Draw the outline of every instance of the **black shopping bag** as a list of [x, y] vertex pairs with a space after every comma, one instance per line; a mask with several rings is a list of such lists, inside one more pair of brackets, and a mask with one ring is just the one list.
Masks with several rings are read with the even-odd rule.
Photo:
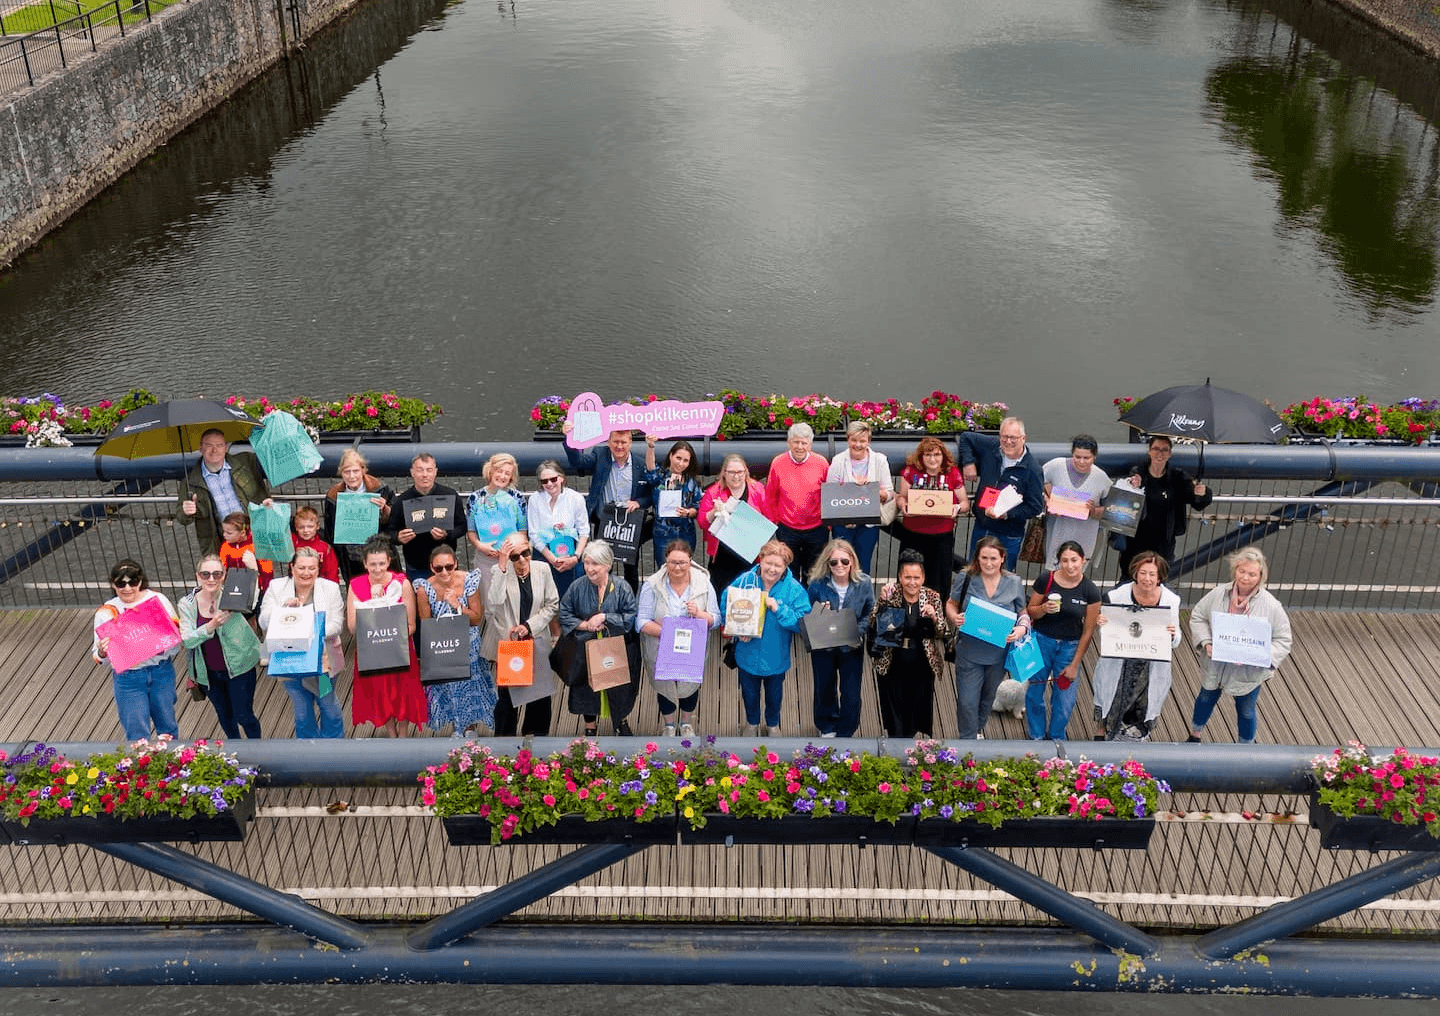
[[372, 607], [362, 607], [356, 611], [357, 629], [356, 638], [358, 670], [362, 673], [406, 670], [410, 662], [410, 641], [406, 608], [401, 604]]
[[442, 618], [422, 618], [419, 623], [418, 645], [421, 680], [422, 684], [435, 684], [466, 680], [470, 677], [469, 622], [465, 616], [456, 615]]
[[850, 609], [827, 610], [813, 610], [801, 619], [803, 636], [807, 649], [812, 651], [824, 649], [847, 648], [858, 648], [863, 643], [856, 614]]
[[600, 510], [598, 538], [604, 540], [611, 548], [617, 562], [627, 565], [638, 565], [641, 544], [643, 540], [642, 525], [645, 514], [643, 509], [631, 511], [623, 507], [606, 506]]
[[217, 605], [222, 610], [245, 613], [253, 611], [256, 605], [258, 589], [258, 573], [247, 568], [232, 568], [227, 570]]

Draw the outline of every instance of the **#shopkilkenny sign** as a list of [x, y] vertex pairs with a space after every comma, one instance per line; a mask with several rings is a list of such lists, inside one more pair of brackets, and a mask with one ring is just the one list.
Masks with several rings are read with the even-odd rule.
[[571, 402], [566, 421], [572, 425], [565, 442], [572, 448], [581, 449], [603, 443], [614, 430], [637, 431], [660, 438], [691, 436], [709, 436], [717, 433], [725, 411], [723, 402], [715, 401], [686, 403], [672, 400], [661, 400], [642, 405], [622, 404], [606, 406], [594, 392], [581, 392]]

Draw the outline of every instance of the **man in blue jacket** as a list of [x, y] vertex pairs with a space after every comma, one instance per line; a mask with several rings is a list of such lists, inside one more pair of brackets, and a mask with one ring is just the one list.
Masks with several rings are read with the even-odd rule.
[[[644, 523], [646, 512], [653, 500], [652, 490], [645, 481], [643, 461], [631, 454], [632, 434], [629, 430], [617, 430], [609, 434], [605, 454], [597, 448], [580, 451], [565, 443], [565, 451], [570, 464], [578, 475], [592, 476], [585, 502], [592, 521], [592, 536], [600, 537], [607, 508], [614, 505], [639, 513], [641, 546], [651, 538]], [[634, 591], [639, 589], [639, 565], [623, 564], [623, 575]], [[567, 420], [565, 430], [568, 435], [570, 426]]]
[[[974, 500], [975, 519], [968, 554], [973, 560], [976, 544], [981, 536], [994, 535], [1006, 546], [1006, 569], [1014, 571], [1027, 521], [1043, 512], [1045, 506], [1043, 473], [1039, 465], [1026, 447], [1026, 433], [1023, 421], [1015, 417], [1008, 417], [1001, 422], [999, 438], [968, 432], [962, 434], [960, 441], [962, 475], [967, 482], [977, 482]], [[1007, 487], [1012, 487], [1022, 498], [1021, 503], [998, 513], [992, 505], [994, 498]]]

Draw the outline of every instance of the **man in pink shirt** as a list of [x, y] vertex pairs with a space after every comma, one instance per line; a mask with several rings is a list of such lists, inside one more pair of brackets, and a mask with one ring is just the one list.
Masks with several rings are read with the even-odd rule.
[[823, 524], [821, 516], [821, 489], [828, 472], [828, 463], [824, 457], [812, 452], [813, 430], [808, 424], [798, 423], [790, 427], [787, 435], [788, 451], [779, 455], [772, 461], [766, 483], [777, 527], [776, 537], [792, 550], [794, 558], [790, 569], [802, 584], [829, 538], [829, 527]]

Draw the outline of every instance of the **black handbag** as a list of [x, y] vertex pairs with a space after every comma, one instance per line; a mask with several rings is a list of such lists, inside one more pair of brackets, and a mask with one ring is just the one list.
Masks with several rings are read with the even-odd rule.
[[549, 656], [551, 669], [566, 687], [588, 686], [588, 670], [584, 645], [585, 640], [578, 635], [575, 630], [562, 636], [551, 650]]
[[467, 680], [471, 677], [469, 653], [469, 623], [466, 617], [459, 615], [420, 619], [418, 643], [421, 684], [435, 684]]
[[644, 542], [643, 525], [646, 513], [644, 509], [628, 510], [623, 507], [604, 506], [599, 513], [598, 538], [603, 540], [610, 546], [615, 560], [623, 565], [638, 565], [641, 546]]

